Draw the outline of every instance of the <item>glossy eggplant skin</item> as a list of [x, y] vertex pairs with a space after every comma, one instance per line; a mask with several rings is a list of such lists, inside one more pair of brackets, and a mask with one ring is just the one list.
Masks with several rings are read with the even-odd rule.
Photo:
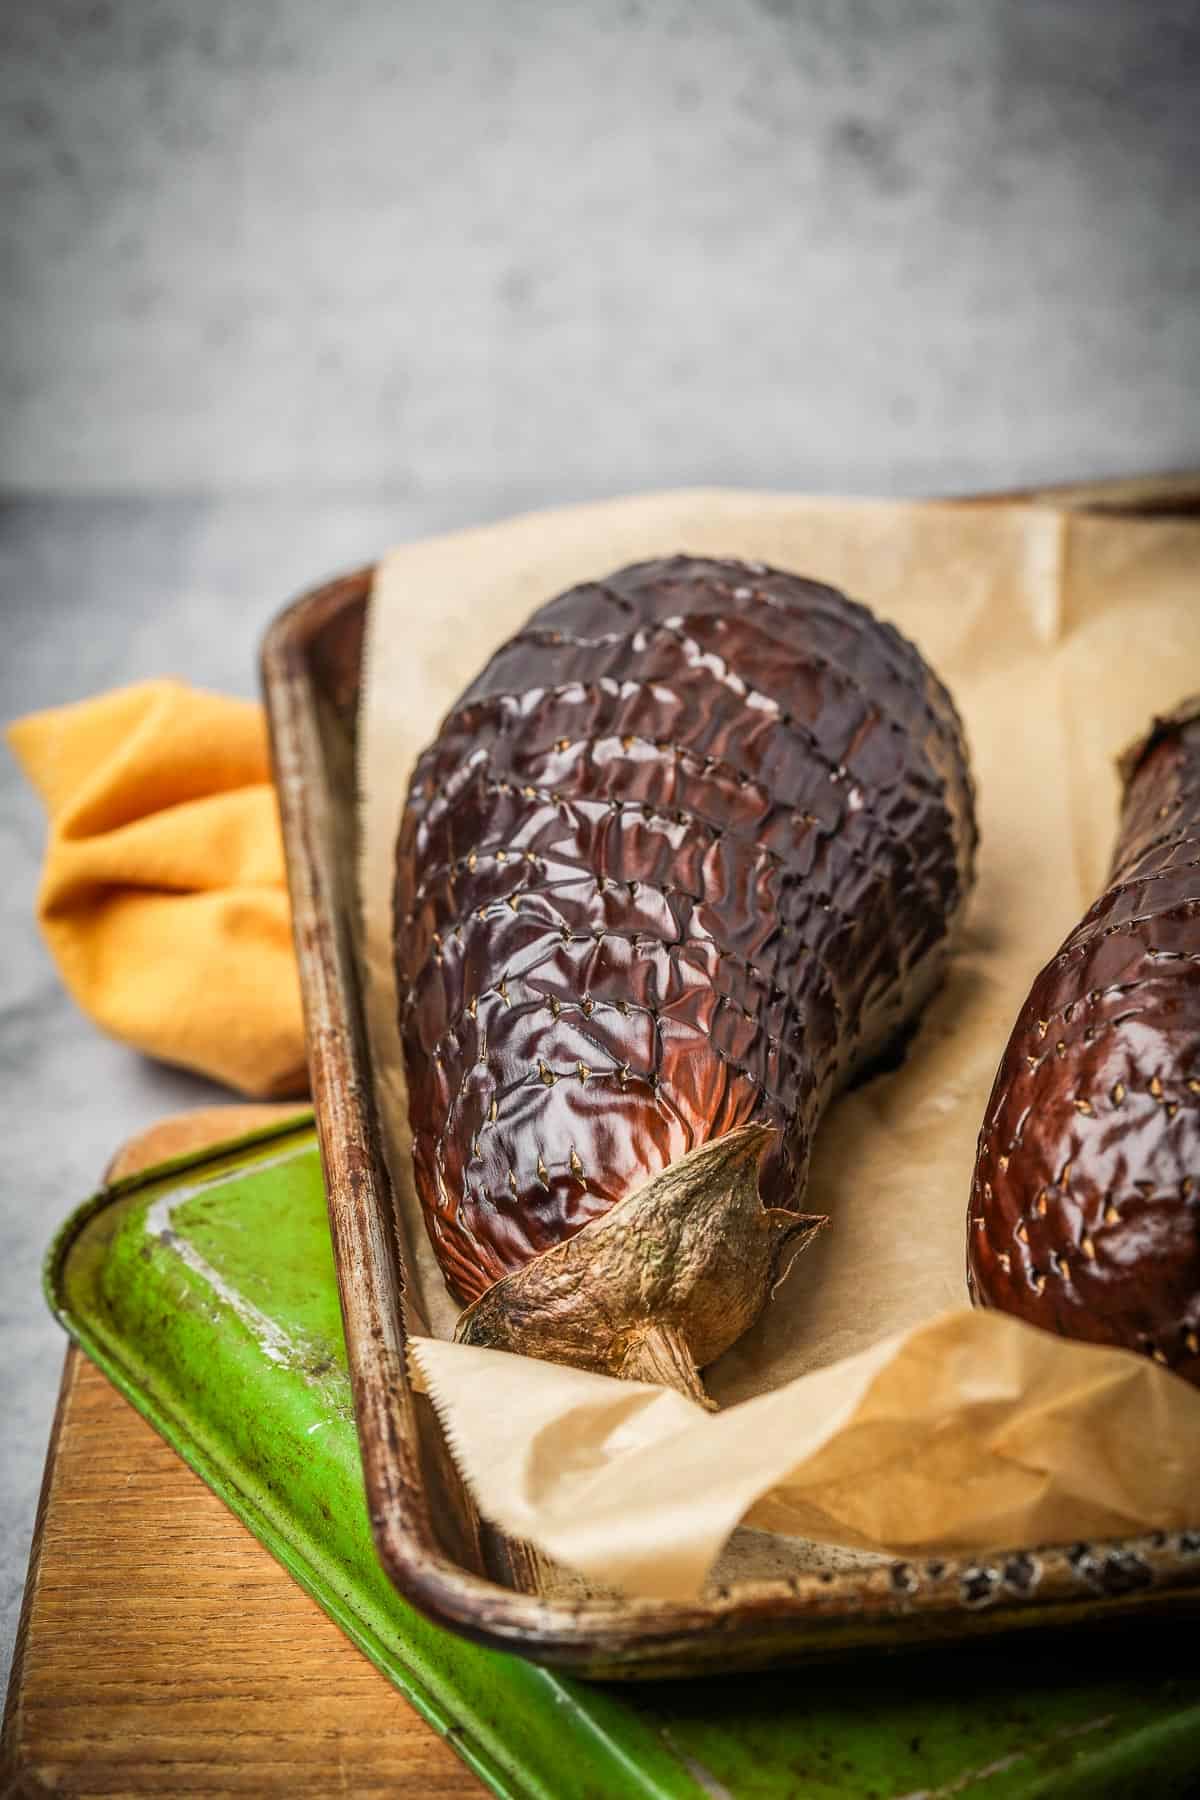
[[1109, 885], [1034, 982], [1001, 1062], [981, 1133], [967, 1225], [968, 1280], [975, 1300], [1069, 1337], [1137, 1350], [1200, 1382], [1200, 697], [1179, 707], [1122, 760], [1125, 794]]
[[754, 1119], [781, 1127], [780, 1149], [762, 1179], [770, 1204], [801, 1207], [812, 1129], [832, 1090], [904, 1028], [937, 980], [973, 875], [974, 801], [961, 725], [947, 692], [907, 639], [831, 588], [759, 565], [680, 556], [635, 565], [552, 599], [495, 656], [454, 707], [414, 772], [397, 846], [394, 949], [417, 1190], [450, 1291], [465, 1303], [580, 1229], [692, 1148]]

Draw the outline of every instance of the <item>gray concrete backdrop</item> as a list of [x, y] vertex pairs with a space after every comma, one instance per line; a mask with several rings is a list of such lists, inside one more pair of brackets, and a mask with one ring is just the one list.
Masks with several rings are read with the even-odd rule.
[[1177, 462], [1200, 449], [1195, 391], [1200, 352], [1200, 11], [1192, 0], [526, 0], [9, 0], [0, 10], [0, 306], [0, 484], [59, 491], [280, 485], [485, 494], [498, 476], [595, 492], [700, 480], [910, 491]]
[[[339, 0], [0, 0], [0, 489], [0, 717], [163, 671], [249, 694], [259, 633], [284, 597], [398, 539], [539, 504], [693, 480], [889, 492], [952, 490], [1200, 463], [1200, 6], [1163, 0], [770, 0], [392, 5]], [[8, 758], [0, 756], [0, 1061], [5, 1132], [0, 1202], [0, 1672], [10, 1647], [62, 1345], [37, 1293], [45, 1243], [123, 1135], [216, 1092], [101, 1039], [65, 999], [31, 921], [44, 824]]]

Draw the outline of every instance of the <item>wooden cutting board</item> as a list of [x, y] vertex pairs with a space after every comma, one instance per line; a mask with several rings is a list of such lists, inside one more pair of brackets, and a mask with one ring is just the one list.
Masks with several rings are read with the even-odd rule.
[[[356, 1796], [442, 1800], [486, 1791], [453, 1752], [81, 1353], [69, 1348], [48, 1454], [4, 1722], [0, 1768], [0, 1797], [25, 1800], [42, 1795]], [[113, 1178], [294, 1114], [293, 1106], [228, 1106], [168, 1120], [123, 1148], [108, 1171]]]

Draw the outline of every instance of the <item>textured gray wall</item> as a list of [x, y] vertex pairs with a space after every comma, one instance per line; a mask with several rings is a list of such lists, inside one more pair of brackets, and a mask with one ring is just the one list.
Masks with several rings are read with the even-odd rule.
[[0, 482], [22, 491], [353, 486], [431, 495], [448, 487], [486, 511], [499, 483], [531, 500], [699, 480], [910, 491], [1175, 465], [1199, 453], [1200, 9], [1193, 0], [710, 0], [386, 4], [378, 0], [8, 0], [0, 8]]

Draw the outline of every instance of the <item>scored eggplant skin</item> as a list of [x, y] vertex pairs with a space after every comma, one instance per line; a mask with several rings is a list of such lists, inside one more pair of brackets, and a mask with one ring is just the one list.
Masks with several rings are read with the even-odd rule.
[[497, 653], [451, 711], [415, 768], [396, 850], [395, 961], [418, 1194], [447, 1286], [464, 1303], [561, 1243], [697, 1146], [756, 1119], [781, 1128], [780, 1148], [763, 1172], [764, 1201], [800, 1209], [812, 1130], [831, 1091], [902, 1032], [937, 980], [972, 880], [976, 835], [973, 794], [961, 724], [947, 691], [906, 638], [830, 587], [756, 564], [680, 556], [637, 564], [552, 599]]
[[1125, 790], [1109, 885], [1034, 982], [1001, 1062], [981, 1132], [967, 1224], [968, 1282], [974, 1299], [1069, 1337], [1137, 1350], [1200, 1383], [1200, 703], [1198, 696], [1159, 721], [1120, 761]]

